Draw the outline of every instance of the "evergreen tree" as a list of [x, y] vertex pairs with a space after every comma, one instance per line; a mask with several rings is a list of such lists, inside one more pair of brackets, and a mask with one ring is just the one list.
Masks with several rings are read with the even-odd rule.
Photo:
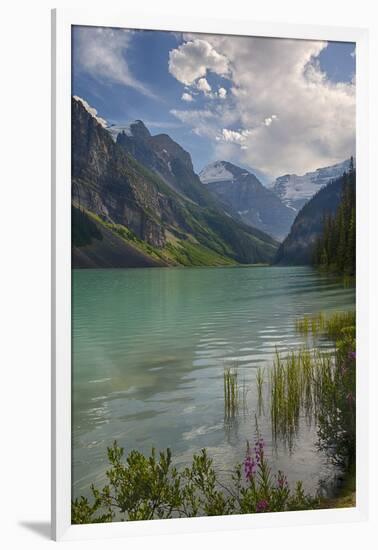
[[355, 191], [356, 177], [353, 157], [351, 157], [349, 169], [348, 173], [344, 173], [343, 180], [343, 187], [339, 206], [334, 216], [325, 216], [324, 220], [322, 233], [315, 242], [313, 260], [314, 264], [326, 270], [335, 270], [341, 274], [355, 275], [356, 247], [356, 204]]

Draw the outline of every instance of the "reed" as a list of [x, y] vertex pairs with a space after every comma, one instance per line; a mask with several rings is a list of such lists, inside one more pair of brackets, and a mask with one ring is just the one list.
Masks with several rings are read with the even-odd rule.
[[342, 312], [334, 313], [331, 317], [326, 320], [325, 327], [325, 331], [328, 336], [332, 339], [336, 340], [343, 336], [344, 331], [349, 328], [355, 331], [356, 319], [356, 315], [355, 311], [348, 311], [346, 312]]
[[236, 368], [225, 368], [224, 373], [224, 396], [225, 418], [229, 420], [235, 417], [238, 411], [239, 405], [239, 392], [238, 377], [238, 373]]
[[295, 325], [297, 332], [307, 335], [307, 334], [311, 334], [315, 336], [324, 330], [325, 322], [325, 315], [321, 312], [313, 315], [307, 315], [295, 321]]
[[355, 311], [348, 311], [344, 312], [335, 312], [327, 318], [322, 312], [312, 315], [307, 315], [295, 321], [295, 327], [298, 332], [305, 335], [311, 334], [313, 336], [317, 336], [322, 333], [326, 335], [332, 340], [336, 340], [341, 337], [344, 329], [348, 327], [354, 327], [356, 322], [356, 316]]
[[303, 349], [283, 357], [277, 352], [270, 374], [270, 410], [273, 438], [275, 442], [279, 437], [292, 448], [295, 437], [297, 433], [300, 419], [303, 415], [309, 422], [317, 419], [325, 410], [324, 396], [332, 395], [332, 389], [335, 384], [335, 363], [334, 356], [322, 352]]
[[256, 372], [256, 385], [257, 389], [258, 405], [258, 413], [260, 417], [263, 412], [264, 412], [263, 391], [265, 376], [265, 369], [263, 368], [258, 368]]

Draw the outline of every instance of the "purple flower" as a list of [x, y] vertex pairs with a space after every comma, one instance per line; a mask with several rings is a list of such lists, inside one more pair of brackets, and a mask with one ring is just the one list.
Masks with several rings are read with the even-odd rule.
[[354, 351], [350, 351], [348, 354], [349, 359], [354, 360], [356, 359], [356, 352]]
[[259, 463], [263, 457], [264, 449], [265, 444], [263, 438], [259, 438], [255, 445], [254, 450], [255, 450], [256, 462]]
[[260, 513], [266, 511], [268, 508], [268, 504], [267, 500], [263, 499], [259, 501], [258, 500], [256, 507], [256, 512]]
[[280, 490], [281, 489], [286, 488], [288, 485], [287, 479], [285, 475], [280, 471], [278, 471], [277, 480], [277, 484]]
[[247, 454], [247, 455], [244, 461], [244, 471], [246, 479], [249, 481], [253, 478], [256, 472], [256, 463], [254, 459], [252, 458], [250, 454]]

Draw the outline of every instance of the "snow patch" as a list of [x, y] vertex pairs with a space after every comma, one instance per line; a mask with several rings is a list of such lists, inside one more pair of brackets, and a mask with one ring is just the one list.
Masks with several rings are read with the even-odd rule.
[[290, 206], [293, 201], [302, 200], [308, 200], [323, 187], [333, 180], [341, 176], [344, 172], [348, 170], [349, 164], [349, 159], [335, 165], [321, 168], [313, 172], [309, 172], [301, 176], [294, 174], [288, 174], [277, 178], [270, 189], [275, 192], [283, 202]]
[[221, 161], [217, 161], [205, 167], [199, 174], [200, 179], [203, 184], [207, 184], [211, 182], [220, 181], [234, 181], [234, 175], [226, 169], [224, 163]]

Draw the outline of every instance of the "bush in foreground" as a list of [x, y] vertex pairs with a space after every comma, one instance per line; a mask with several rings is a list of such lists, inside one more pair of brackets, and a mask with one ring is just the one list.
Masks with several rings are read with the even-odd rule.
[[77, 524], [132, 520], [143, 520], [269, 512], [312, 509], [318, 506], [318, 499], [305, 494], [301, 482], [297, 483], [294, 490], [290, 488], [285, 475], [281, 472], [273, 474], [264, 453], [264, 440], [258, 438], [253, 449], [248, 445], [244, 462], [235, 467], [231, 474], [231, 481], [226, 485], [220, 481], [214, 469], [212, 460], [204, 449], [198, 454], [194, 455], [191, 466], [179, 471], [173, 466], [171, 451], [168, 449], [157, 456], [155, 450], [147, 457], [138, 451], [132, 450], [123, 462], [124, 451], [115, 442], [108, 452], [110, 467], [106, 474], [108, 483], [100, 490], [92, 485], [93, 503], [83, 496], [72, 503], [72, 523]]

